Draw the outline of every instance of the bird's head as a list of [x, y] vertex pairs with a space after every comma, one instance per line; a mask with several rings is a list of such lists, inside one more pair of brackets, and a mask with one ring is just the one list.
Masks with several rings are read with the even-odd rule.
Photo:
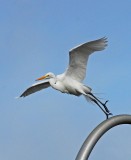
[[46, 79], [54, 78], [55, 76], [53, 73], [49, 72], [48, 73], [41, 77], [35, 80], [37, 81], [41, 80]]

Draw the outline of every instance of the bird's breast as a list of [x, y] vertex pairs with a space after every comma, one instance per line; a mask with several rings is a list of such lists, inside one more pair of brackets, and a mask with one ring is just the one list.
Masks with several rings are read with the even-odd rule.
[[68, 92], [65, 87], [64, 83], [58, 80], [56, 80], [52, 79], [51, 81], [50, 79], [50, 84], [52, 87], [53, 88], [57, 90], [62, 92], [63, 93], [67, 93]]
[[76, 80], [65, 78], [67, 79], [61, 80], [56, 80], [54, 79], [50, 80], [50, 84], [52, 87], [53, 88], [63, 93], [72, 94], [78, 96], [82, 94], [79, 92], [79, 88], [80, 86], [79, 82], [75, 81]]

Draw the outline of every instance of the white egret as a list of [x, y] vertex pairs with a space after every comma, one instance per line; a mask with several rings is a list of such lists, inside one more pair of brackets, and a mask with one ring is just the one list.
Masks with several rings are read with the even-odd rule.
[[[22, 93], [20, 97], [25, 97], [33, 93], [41, 90], [51, 86], [53, 88], [61, 92], [78, 96], [83, 95], [89, 101], [93, 102], [99, 106], [101, 110], [105, 113], [107, 118], [111, 114], [107, 107], [106, 106], [107, 101], [104, 103], [101, 102], [91, 91], [92, 91], [91, 88], [83, 84], [82, 82], [84, 79], [86, 75], [86, 71], [87, 61], [89, 57], [89, 55], [96, 51], [100, 51], [104, 49], [107, 45], [107, 40], [106, 38], [102, 38], [94, 41], [87, 42], [78, 46], [74, 48], [69, 51], [69, 64], [67, 69], [63, 74], [57, 75], [57, 76], [50, 72], [41, 77], [36, 80], [40, 82], [38, 82], [34, 84]], [[46, 79], [46, 81], [41, 81], [44, 79]]]

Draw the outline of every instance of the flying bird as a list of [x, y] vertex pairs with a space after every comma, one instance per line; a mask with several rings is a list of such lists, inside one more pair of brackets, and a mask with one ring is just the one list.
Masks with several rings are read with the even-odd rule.
[[88, 101], [93, 102], [98, 106], [99, 106], [101, 110], [105, 113], [107, 119], [111, 114], [106, 105], [107, 101], [105, 103], [101, 102], [99, 98], [98, 98], [92, 93], [92, 89], [88, 86], [82, 83], [86, 75], [86, 71], [87, 63], [89, 56], [96, 51], [99, 51], [104, 50], [107, 45], [107, 37], [106, 39], [105, 37], [100, 39], [88, 42], [85, 43], [77, 46], [69, 51], [69, 64], [65, 72], [59, 75], [55, 75], [54, 73], [50, 72], [39, 78], [35, 81], [39, 81], [30, 87], [25, 90], [20, 96], [21, 97], [25, 97], [33, 93], [49, 87], [51, 86], [52, 88], [57, 90], [63, 93], [71, 94], [76, 96], [80, 96], [83, 95]]

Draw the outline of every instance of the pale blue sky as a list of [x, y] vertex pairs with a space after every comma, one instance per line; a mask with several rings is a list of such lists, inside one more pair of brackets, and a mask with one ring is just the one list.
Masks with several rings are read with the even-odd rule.
[[[1, 75], [0, 84], [0, 98], [0, 160], [7, 160], [73, 160], [75, 158], [83, 142], [89, 133], [101, 122], [106, 118], [97, 106], [87, 103], [83, 97], [77, 97], [59, 93], [51, 88], [47, 89], [23, 99], [15, 99], [14, 97], [18, 96], [40, 76], [50, 71], [56, 74], [62, 73], [65, 69], [68, 63], [68, 51], [72, 48], [81, 43], [103, 37], [104, 36], [108, 37], [108, 47], [104, 51], [96, 53], [89, 58], [87, 77], [84, 82], [92, 88], [94, 93], [101, 97], [103, 101], [109, 99], [108, 107], [114, 115], [126, 113], [131, 115], [131, 107], [130, 103], [131, 97], [131, 20], [131, 1], [109, 0], [111, 1], [101, 0], [65, 0], [49, 1], [41, 0], [0, 0], [0, 66], [0, 71]], [[113, 129], [106, 134], [102, 138], [95, 147], [90, 157], [91, 160], [108, 160], [112, 159], [127, 160], [131, 157], [131, 127], [124, 125]]]

